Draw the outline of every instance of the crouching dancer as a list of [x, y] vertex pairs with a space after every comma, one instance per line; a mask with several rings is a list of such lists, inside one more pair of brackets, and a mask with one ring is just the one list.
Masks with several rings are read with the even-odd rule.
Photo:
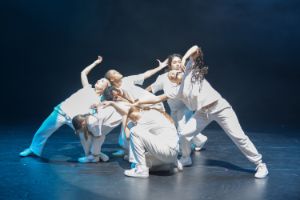
[[[179, 167], [177, 168], [182, 171], [182, 166], [177, 166], [177, 157], [179, 149], [178, 139], [179, 140], [176, 128], [172, 119], [168, 114], [164, 112], [154, 108], [143, 108], [135, 106], [132, 106], [129, 110], [127, 114], [127, 119], [125, 123], [126, 125], [130, 120], [136, 125], [129, 130], [127, 126], [125, 132], [127, 137], [130, 141], [130, 147], [132, 151], [136, 164], [134, 168], [124, 171], [124, 175], [132, 177], [147, 178], [149, 175], [149, 170], [156, 169], [161, 166], [171, 165]], [[104, 104], [113, 106], [117, 108], [119, 106], [114, 102], [105, 102]]]
[[111, 106], [104, 108], [98, 106], [96, 114], [92, 114], [78, 115], [73, 118], [72, 121], [76, 134], [78, 134], [85, 153], [85, 156], [78, 159], [78, 161], [82, 163], [97, 162], [101, 160], [105, 162], [109, 161], [109, 157], [101, 151], [101, 147], [104, 142], [106, 135], [116, 127], [121, 124], [122, 120], [122, 116]]

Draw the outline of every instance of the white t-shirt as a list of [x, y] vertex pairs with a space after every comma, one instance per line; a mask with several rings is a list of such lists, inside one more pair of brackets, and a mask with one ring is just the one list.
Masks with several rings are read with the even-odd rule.
[[193, 111], [197, 111], [202, 109], [201, 108], [206, 106], [218, 100], [222, 99], [222, 96], [210, 85], [206, 79], [204, 79], [200, 82], [198, 82], [192, 83], [192, 71], [191, 69], [193, 62], [190, 60], [187, 64], [186, 70], [181, 83], [177, 88], [177, 92], [175, 89], [172, 93], [168, 94], [169, 99], [170, 98], [178, 98], [183, 101], [188, 108]]
[[[163, 90], [165, 95], [170, 96], [170, 94], [176, 93], [178, 89], [177, 88], [178, 85], [176, 83], [172, 83], [169, 79], [168, 76], [168, 72], [165, 73], [160, 75], [159, 75], [156, 80], [151, 86], [153, 94], [154, 93]], [[180, 109], [187, 109], [187, 108], [184, 103], [180, 100], [175, 98], [168, 98], [168, 100], [167, 101], [171, 111], [173, 112]]]
[[[123, 78], [122, 81], [121, 89], [131, 96], [134, 100], [138, 100], [136, 99], [142, 100], [149, 97], [153, 99], [153, 97], [157, 97], [155, 95], [148, 91], [136, 85], [142, 85], [144, 81], [144, 74], [138, 74], [140, 75], [136, 75], [128, 76]], [[154, 107], [164, 110], [164, 107], [162, 103], [158, 103], [160, 104], [156, 104]]]
[[59, 105], [60, 109], [69, 117], [72, 119], [74, 117], [79, 114], [85, 114], [90, 113], [91, 109], [91, 106], [100, 102], [99, 96], [96, 94], [95, 90], [91, 86], [91, 84], [80, 89], [76, 92], [73, 94]]
[[142, 130], [146, 130], [153, 134], [154, 135], [158, 135], [161, 137], [163, 137], [163, 141], [167, 141], [166, 142], [170, 147], [174, 148], [177, 146], [179, 138], [178, 137], [177, 131], [174, 124], [169, 121], [163, 114], [156, 110], [151, 110], [142, 111], [141, 113], [141, 117], [138, 121], [136, 126], [139, 127], [138, 129], [142, 128]]
[[111, 106], [109, 106], [105, 108], [99, 108], [97, 113], [96, 114], [89, 117], [88, 120], [88, 130], [95, 136], [107, 135], [110, 131], [116, 127], [121, 124], [122, 120], [122, 116]]

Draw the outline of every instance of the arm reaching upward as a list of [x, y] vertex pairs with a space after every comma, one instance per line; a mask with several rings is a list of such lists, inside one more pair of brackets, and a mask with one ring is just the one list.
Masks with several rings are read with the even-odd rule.
[[191, 47], [185, 54], [182, 59], [182, 63], [181, 66], [183, 70], [184, 71], [185, 71], [186, 65], [186, 63], [187, 59], [194, 55], [194, 54], [198, 54], [200, 49], [197, 45], [195, 45]]
[[159, 64], [159, 66], [153, 69], [149, 70], [145, 72], [144, 73], [144, 79], [150, 78], [152, 76], [167, 66], [167, 63], [168, 59], [165, 59], [162, 63], [161, 61], [157, 59], [157, 60]]
[[101, 56], [98, 56], [97, 60], [96, 60], [91, 64], [83, 69], [81, 73], [81, 82], [83, 87], [88, 86], [86, 85], [90, 85], [89, 84], [87, 76], [92, 69], [96, 66], [101, 63], [103, 59], [102, 58]]

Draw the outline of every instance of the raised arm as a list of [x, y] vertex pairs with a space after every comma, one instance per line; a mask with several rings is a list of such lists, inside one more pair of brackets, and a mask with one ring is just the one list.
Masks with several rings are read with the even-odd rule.
[[195, 45], [191, 47], [185, 54], [182, 59], [182, 66], [184, 71], [185, 69], [187, 59], [191, 57], [193, 55], [197, 53], [198, 53], [199, 49], [200, 48], [196, 45]]
[[144, 79], [150, 78], [152, 76], [167, 66], [167, 63], [168, 59], [165, 59], [162, 63], [161, 61], [157, 59], [157, 60], [159, 64], [159, 66], [155, 68], [148, 70], [145, 72], [144, 73]]
[[101, 63], [103, 59], [102, 58], [101, 56], [98, 56], [97, 60], [96, 60], [91, 64], [83, 69], [81, 73], [81, 82], [83, 87], [88, 86], [86, 85], [90, 85], [89, 84], [87, 76], [92, 69], [96, 66]]

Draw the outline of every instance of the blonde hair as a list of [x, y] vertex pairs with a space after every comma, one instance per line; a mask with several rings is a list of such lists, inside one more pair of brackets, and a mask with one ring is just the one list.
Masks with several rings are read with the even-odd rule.
[[161, 113], [167, 120], [173, 124], [175, 124], [174, 121], [171, 116], [164, 111], [160, 109], [151, 107], [145, 107], [135, 106], [131, 106], [128, 112], [125, 125], [127, 126], [130, 116], [133, 112], [137, 112], [146, 111], [155, 110]]

